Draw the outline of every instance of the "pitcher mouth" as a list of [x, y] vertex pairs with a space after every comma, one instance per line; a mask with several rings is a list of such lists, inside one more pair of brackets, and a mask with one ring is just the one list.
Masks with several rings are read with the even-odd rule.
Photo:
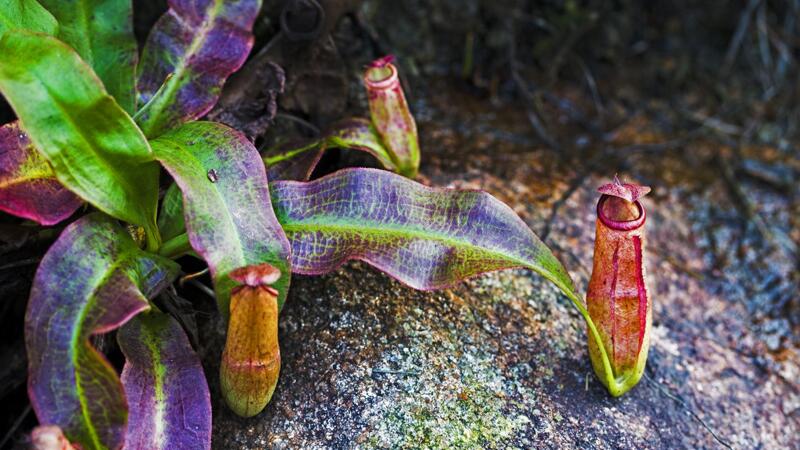
[[613, 196], [603, 194], [597, 204], [597, 213], [598, 217], [602, 223], [613, 230], [622, 231], [629, 231], [634, 230], [640, 227], [645, 223], [646, 217], [646, 211], [638, 200], [634, 202], [639, 214], [637, 218], [629, 221], [619, 221], [611, 219], [605, 215], [603, 206], [608, 199]]
[[397, 68], [393, 64], [389, 63], [384, 66], [380, 68], [386, 68], [390, 70], [390, 74], [384, 78], [377, 80], [371, 79], [369, 75], [365, 75], [364, 78], [365, 83], [369, 88], [374, 89], [387, 89], [393, 87], [397, 83], [398, 77]]

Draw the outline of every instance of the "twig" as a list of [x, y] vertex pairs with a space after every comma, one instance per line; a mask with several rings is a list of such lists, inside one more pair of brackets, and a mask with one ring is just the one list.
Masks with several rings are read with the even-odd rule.
[[19, 417], [15, 421], [0, 443], [0, 448], [4, 448], [5, 444], [10, 440], [13, 435], [30, 413], [31, 411], [31, 406], [32, 405], [28, 404], [25, 409]]
[[566, 202], [583, 183], [584, 180], [590, 172], [588, 169], [579, 173], [571, 180], [569, 185], [565, 192], [553, 203], [549, 216], [539, 235], [541, 239], [544, 243], [547, 239], [551, 230], [552, 225], [558, 212], [562, 205], [566, 203]]
[[[559, 151], [560, 147], [550, 135], [540, 117], [541, 114], [536, 97], [529, 89], [519, 70], [518, 64], [516, 60], [516, 46], [512, 38], [508, 48], [508, 61], [513, 82], [520, 93], [527, 106], [527, 116], [535, 132], [541, 141], [550, 148]], [[513, 37], [513, 28], [510, 33]]]
[[750, 23], [752, 15], [762, 0], [749, 0], [748, 4], [740, 17], [739, 23], [730, 43], [725, 56], [722, 73], [727, 74], [731, 69], [734, 63]]
[[31, 265], [36, 264], [42, 259], [38, 257], [29, 258], [16, 261], [0, 266], [0, 271]]
[[190, 280], [186, 283], [198, 289], [216, 301], [216, 295], [212, 289], [197, 280]]
[[182, 288], [187, 281], [193, 280], [206, 274], [209, 272], [209, 268], [206, 268], [198, 272], [188, 274], [184, 276], [179, 279], [179, 284]]
[[697, 421], [706, 429], [719, 444], [731, 450], [733, 449], [730, 444], [723, 440], [712, 430], [708, 424], [693, 411], [689, 407], [682, 399], [672, 394], [663, 387], [646, 373], [644, 375], [646, 379], [654, 385], [662, 394], [671, 399], [680, 405]]
[[594, 77], [582, 58], [575, 58], [583, 74], [593, 99], [597, 113], [601, 116], [605, 114], [605, 107], [602, 102], [598, 87]]
[[321, 131], [319, 128], [306, 120], [294, 115], [282, 112], [278, 112], [275, 117], [279, 119], [285, 119], [296, 123], [304, 127], [316, 135], [319, 135]]
[[718, 154], [716, 158], [721, 168], [722, 177], [727, 186], [732, 199], [739, 210], [745, 217], [746, 220], [754, 225], [762, 238], [774, 244], [774, 237], [771, 231], [761, 216], [760, 216], [740, 185], [736, 180], [734, 172], [727, 159]]

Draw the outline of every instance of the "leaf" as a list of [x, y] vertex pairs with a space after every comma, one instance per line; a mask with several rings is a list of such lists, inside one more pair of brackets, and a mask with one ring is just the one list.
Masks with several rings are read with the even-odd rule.
[[184, 217], [183, 200], [180, 188], [174, 182], [168, 188], [162, 200], [157, 223], [163, 240], [167, 241], [176, 237], [186, 232]]
[[54, 38], [20, 31], [11, 31], [4, 34], [0, 40], [0, 90], [12, 106], [35, 147], [42, 152], [53, 168], [59, 181], [69, 189], [107, 214], [144, 227], [152, 249], [159, 241], [155, 220], [158, 192], [158, 167], [147, 142], [133, 121], [106, 92], [92, 71], [72, 49]]
[[311, 176], [322, 157], [324, 149], [319, 147], [319, 142], [316, 141], [306, 145], [303, 151], [285, 159], [272, 163], [268, 163], [268, 157], [264, 157], [265, 164], [267, 164], [268, 179], [273, 180], [290, 180], [307, 181]]
[[58, 24], [55, 18], [43, 7], [35, 0], [0, 0], [0, 37], [5, 31], [12, 30], [26, 30], [53, 35], [57, 34], [58, 28]]
[[133, 32], [133, 13], [131, 0], [40, 0], [43, 6], [55, 16], [59, 25], [57, 37], [74, 48], [84, 61], [91, 66], [102, 81], [106, 89], [123, 109], [130, 113], [135, 112], [135, 70], [138, 57], [138, 48]]
[[209, 390], [200, 360], [192, 348], [184, 331], [175, 319], [168, 315], [157, 312], [139, 314], [120, 329], [117, 338], [126, 360], [121, 378], [129, 406], [129, 420], [125, 443], [126, 448], [155, 450], [166, 449], [209, 449], [211, 445], [211, 422], [212, 414]]
[[178, 267], [171, 261], [140, 250], [122, 227], [106, 216], [96, 213], [84, 217], [66, 228], [44, 257], [36, 273], [25, 318], [25, 337], [29, 366], [28, 389], [30, 399], [40, 423], [60, 425], [70, 441], [80, 443], [85, 449], [118, 448], [122, 443], [126, 424], [127, 412], [125, 398], [116, 372], [100, 353], [89, 344], [90, 335], [112, 331], [149, 306], [147, 299], [169, 284], [178, 272]]
[[351, 258], [363, 260], [413, 288], [427, 290], [445, 288], [467, 278], [484, 272], [515, 267], [525, 267], [537, 272], [574, 296], [573, 284], [565, 269], [546, 246], [509, 207], [487, 193], [479, 191], [459, 191], [427, 187], [387, 171], [360, 168], [343, 170], [311, 182], [278, 181], [271, 184], [272, 201], [275, 213], [292, 245], [292, 271], [303, 274], [322, 274], [332, 271]]
[[137, 121], [148, 137], [155, 137], [188, 121], [196, 119], [206, 114], [216, 103], [226, 78], [242, 66], [253, 45], [252, 27], [261, 5], [261, 0], [169, 0], [170, 8], [159, 20], [151, 31], [144, 48], [137, 82], [140, 103], [144, 105], [137, 115]]
[[335, 147], [350, 148], [367, 152], [374, 156], [386, 169], [398, 172], [398, 167], [392, 159], [388, 151], [382, 143], [377, 131], [374, 126], [369, 120], [361, 118], [351, 118], [338, 123], [326, 137], [326, 141], [325, 147]]
[[342, 148], [358, 150], [369, 153], [379, 161], [385, 169], [397, 172], [398, 168], [381, 142], [381, 138], [369, 120], [361, 118], [349, 118], [335, 123], [320, 139], [303, 142], [291, 142], [277, 148], [268, 151], [263, 156], [271, 180], [294, 180], [307, 181], [321, 158], [323, 152], [330, 148]]
[[82, 201], [58, 182], [49, 164], [32, 145], [27, 135], [19, 126], [19, 122], [13, 122], [0, 127], [0, 210], [21, 217], [36, 221], [43, 225], [53, 225], [69, 217], [82, 205]]
[[244, 135], [224, 125], [211, 122], [192, 122], [150, 142], [158, 159], [170, 173], [183, 193], [184, 213], [188, 236], [192, 246], [208, 263], [213, 277], [220, 311], [227, 317], [229, 310], [230, 291], [236, 283], [228, 277], [230, 272], [240, 267], [267, 262], [278, 268], [284, 276], [273, 286], [279, 291], [279, 305], [283, 304], [288, 290], [290, 275], [289, 260], [290, 246], [272, 211], [264, 165], [256, 149]]

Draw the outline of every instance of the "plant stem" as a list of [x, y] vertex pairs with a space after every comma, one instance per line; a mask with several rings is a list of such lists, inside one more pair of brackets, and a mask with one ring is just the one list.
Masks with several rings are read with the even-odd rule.
[[192, 252], [193, 250], [190, 244], [187, 233], [183, 233], [163, 243], [158, 252], [159, 255], [169, 258], [174, 259]]
[[264, 163], [268, 166], [290, 159], [295, 156], [306, 151], [311, 150], [320, 146], [323, 141], [315, 141], [311, 143], [299, 148], [290, 150], [280, 154], [271, 156], [267, 156], [263, 158]]
[[160, 247], [161, 247], [162, 241], [160, 233], [157, 227], [153, 223], [153, 225], [144, 226], [146, 246], [146, 249], [151, 252], [157, 252]]
[[547, 276], [545, 273], [539, 273], [555, 284], [572, 302], [579, 311], [588, 325], [590, 337], [594, 340], [599, 349], [604, 368], [603, 373], [608, 389], [612, 396], [617, 397], [624, 393], [625, 379], [617, 380], [613, 372], [609, 358], [603, 342], [595, 325], [583, 303], [572, 287], [564, 284], [555, 278]]
[[580, 312], [588, 326], [591, 337], [599, 348], [604, 369], [604, 374], [609, 391], [615, 397], [621, 395], [621, 387], [614, 375], [605, 347], [597, 329], [588, 312], [578, 297], [574, 293], [564, 290], [565, 293]]

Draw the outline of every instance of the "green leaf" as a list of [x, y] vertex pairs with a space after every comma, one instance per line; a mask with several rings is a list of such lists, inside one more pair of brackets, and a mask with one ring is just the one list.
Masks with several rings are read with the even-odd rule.
[[85, 62], [89, 64], [103, 82], [106, 89], [129, 114], [135, 112], [135, 78], [136, 64], [138, 57], [137, 46], [133, 32], [133, 13], [131, 0], [40, 0], [43, 6], [56, 17], [59, 27], [57, 37], [74, 48]]
[[221, 124], [210, 122], [191, 122], [150, 142], [156, 156], [170, 173], [183, 193], [184, 214], [188, 236], [192, 247], [207, 261], [213, 277], [220, 311], [227, 316], [229, 311], [230, 291], [237, 284], [229, 276], [230, 272], [244, 266], [269, 263], [279, 269], [282, 275], [273, 286], [279, 291], [279, 304], [282, 305], [288, 291], [290, 276], [289, 256], [290, 250], [289, 244], [272, 210], [264, 165], [258, 152], [250, 141], [241, 133]]
[[148, 299], [170, 284], [180, 269], [174, 262], [140, 250], [124, 229], [112, 219], [99, 212], [84, 217], [66, 228], [44, 257], [36, 273], [25, 318], [25, 337], [29, 366], [28, 389], [31, 402], [40, 423], [59, 425], [71, 441], [79, 443], [86, 449], [118, 448], [122, 445], [127, 419], [127, 406], [121, 383], [115, 370], [91, 344], [89, 338], [93, 335], [114, 330], [140, 312], [149, 308]]
[[167, 190], [162, 200], [157, 223], [163, 240], [167, 241], [176, 237], [186, 232], [183, 207], [183, 200], [180, 188], [174, 182]]
[[150, 249], [157, 248], [160, 240], [155, 222], [158, 197], [158, 165], [145, 138], [133, 121], [107, 93], [92, 71], [71, 48], [54, 38], [22, 31], [9, 31], [0, 38], [0, 89], [13, 108], [36, 148], [42, 152], [51, 164], [59, 181], [69, 189], [107, 214], [145, 228]]
[[58, 24], [55, 18], [35, 0], [0, 0], [0, 37], [5, 31], [14, 30], [26, 30], [53, 35], [57, 34], [58, 28]]
[[380, 136], [372, 123], [368, 120], [360, 118], [352, 118], [340, 122], [333, 127], [333, 131], [329, 132], [326, 138], [326, 143], [325, 147], [331, 147], [350, 148], [365, 151], [371, 154], [387, 169], [395, 172], [399, 172], [398, 166], [394, 161], [385, 146], [382, 144]]

